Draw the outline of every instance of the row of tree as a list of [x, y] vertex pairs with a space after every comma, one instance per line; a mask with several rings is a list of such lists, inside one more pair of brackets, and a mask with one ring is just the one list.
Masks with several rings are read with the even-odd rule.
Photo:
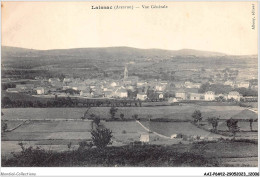
[[[232, 119], [233, 118], [226, 120], [226, 124], [228, 128], [229, 132], [231, 132], [233, 135], [234, 140], [235, 138], [236, 133], [240, 131], [240, 129], [238, 125], [238, 120]], [[217, 117], [209, 117], [207, 120], [209, 124], [211, 124], [213, 129], [211, 130], [214, 132], [218, 132], [218, 129], [217, 129], [219, 122], [219, 118]], [[195, 110], [192, 115], [193, 121], [199, 125], [200, 127], [200, 121], [203, 119], [202, 114], [200, 110]], [[252, 125], [254, 121], [253, 119], [249, 119], [249, 122], [250, 130], [253, 131]]]
[[8, 97], [3, 97], [2, 100], [2, 106], [3, 108], [22, 107], [35, 107], [39, 108], [50, 107], [102, 107], [100, 106], [107, 107], [115, 106], [118, 107], [130, 107], [134, 106], [137, 107], [137, 106], [141, 107], [143, 103], [139, 100], [115, 100], [87, 99], [73, 99], [70, 97], [64, 98], [66, 97], [58, 97], [54, 99], [48, 99], [48, 101], [42, 101], [38, 100], [34, 101], [30, 100], [12, 100]]

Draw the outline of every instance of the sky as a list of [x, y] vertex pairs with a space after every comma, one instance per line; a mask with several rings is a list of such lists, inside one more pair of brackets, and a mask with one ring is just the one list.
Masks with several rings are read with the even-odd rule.
[[[257, 54], [257, 24], [255, 30], [251, 29], [252, 23], [252, 18], [255, 16], [257, 22], [257, 2], [150, 2], [65, 2], [2, 2], [1, 14], [2, 16], [2, 45], [44, 50], [51, 49], [81, 48], [98, 47], [125, 46], [139, 48], [154, 48], [174, 50], [185, 49], [195, 49], [199, 50], [220, 52], [228, 54], [240, 55]], [[118, 5], [122, 6], [127, 5], [132, 5], [138, 7], [133, 10], [95, 10], [91, 9], [91, 5]], [[167, 5], [168, 9], [143, 9], [141, 5]], [[256, 14], [252, 16], [252, 4], [255, 4]]]

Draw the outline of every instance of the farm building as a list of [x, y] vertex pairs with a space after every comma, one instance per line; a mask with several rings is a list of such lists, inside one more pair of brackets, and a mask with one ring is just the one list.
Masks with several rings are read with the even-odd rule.
[[149, 143], [149, 134], [142, 134], [140, 137], [140, 141], [143, 142], [147, 143], [148, 141]]
[[45, 91], [43, 87], [38, 87], [35, 89], [37, 93], [37, 95], [41, 95], [45, 93]]
[[207, 101], [211, 101], [215, 100], [215, 93], [211, 91], [209, 91], [204, 94], [204, 99]]

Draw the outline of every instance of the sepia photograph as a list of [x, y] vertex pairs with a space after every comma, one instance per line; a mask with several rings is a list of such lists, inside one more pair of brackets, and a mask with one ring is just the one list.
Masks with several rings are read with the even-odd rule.
[[[59, 2], [7, 1], [1, 3], [1, 167], [109, 167], [119, 169], [114, 167], [258, 167], [258, 2], [165, 2], [161, 1], [145, 2]], [[234, 169], [235, 174], [241, 176], [258, 176], [260, 173], [253, 171], [236, 174]], [[200, 175], [213, 176], [215, 171], [203, 170]], [[34, 176], [38, 175], [28, 173], [18, 175]], [[7, 173], [1, 175], [13, 175]]]

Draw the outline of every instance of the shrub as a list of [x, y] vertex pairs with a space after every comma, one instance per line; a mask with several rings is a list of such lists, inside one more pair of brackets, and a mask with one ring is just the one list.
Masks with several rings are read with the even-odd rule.
[[112, 144], [111, 140], [112, 136], [112, 131], [108, 129], [104, 128], [105, 129], [100, 129], [92, 130], [91, 132], [93, 144], [99, 149], [102, 149], [106, 147], [107, 145]]

